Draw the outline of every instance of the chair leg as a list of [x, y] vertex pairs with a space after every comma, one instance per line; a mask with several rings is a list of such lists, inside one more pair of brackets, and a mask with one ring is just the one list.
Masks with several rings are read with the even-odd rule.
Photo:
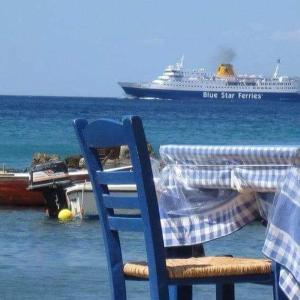
[[273, 292], [274, 300], [288, 300], [287, 296], [284, 293], [279, 286], [278, 282], [274, 282], [273, 287]]
[[192, 286], [170, 286], [169, 289], [169, 294], [170, 300], [192, 300]]
[[111, 295], [111, 299], [116, 300], [125, 300], [127, 299], [126, 290], [125, 281], [121, 280], [116, 280], [112, 279], [112, 283], [111, 288], [112, 288]]
[[[196, 257], [200, 257], [205, 255], [203, 245], [201, 244], [197, 244], [199, 245], [188, 246], [174, 247], [166, 248], [166, 256], [169, 258], [181, 258]], [[170, 300], [192, 300], [193, 294], [193, 290], [191, 285], [187, 286], [170, 286], [169, 289]]]
[[279, 285], [280, 266], [278, 263], [273, 263], [272, 267], [273, 269], [274, 278], [273, 283], [273, 292], [274, 300], [288, 300], [287, 296], [284, 293], [281, 289]]
[[126, 290], [122, 289], [124, 288], [119, 288], [113, 283], [111, 295], [111, 299], [116, 300], [126, 300], [127, 298], [126, 294]]
[[234, 284], [233, 283], [229, 284], [230, 283], [224, 284], [218, 283], [220, 284], [216, 284], [216, 300], [234, 300], [235, 298]]

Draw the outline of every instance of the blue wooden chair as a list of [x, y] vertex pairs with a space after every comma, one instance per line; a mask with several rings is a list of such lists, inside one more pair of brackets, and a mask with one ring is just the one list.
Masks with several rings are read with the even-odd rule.
[[[165, 254], [158, 205], [151, 167], [142, 122], [138, 116], [124, 118], [122, 123], [106, 119], [102, 119], [89, 123], [83, 119], [74, 120], [74, 125], [81, 149], [85, 159], [92, 183], [104, 237], [105, 247], [109, 270], [112, 295], [112, 299], [119, 300], [126, 299], [125, 280], [149, 280], [151, 299], [157, 299], [162, 300], [169, 299], [169, 286], [186, 286], [198, 284], [215, 284], [219, 286], [237, 283], [250, 282], [272, 284], [274, 275], [271, 269], [271, 262], [263, 259], [249, 259], [226, 257], [205, 257], [181, 259], [167, 259]], [[112, 147], [121, 145], [128, 145], [133, 168], [132, 171], [104, 172], [97, 153], [98, 148]], [[123, 262], [118, 231], [140, 231], [144, 233], [147, 256], [147, 262]], [[137, 184], [137, 197], [110, 196], [107, 184]], [[116, 213], [115, 209], [138, 209], [141, 214], [133, 215]], [[217, 298], [222, 299], [222, 293], [218, 293]]]

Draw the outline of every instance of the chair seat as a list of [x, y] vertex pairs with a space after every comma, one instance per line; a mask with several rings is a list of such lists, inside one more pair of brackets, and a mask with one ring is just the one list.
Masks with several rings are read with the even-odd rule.
[[[202, 257], [196, 258], [192, 257], [187, 259], [167, 259], [166, 262], [169, 278], [174, 279], [195, 278], [218, 277], [225, 276], [246, 275], [269, 274], [271, 271], [271, 261], [264, 259], [253, 259], [233, 257]], [[124, 274], [130, 277], [143, 278], [148, 278], [149, 274], [148, 266], [146, 262], [129, 262], [123, 265]]]

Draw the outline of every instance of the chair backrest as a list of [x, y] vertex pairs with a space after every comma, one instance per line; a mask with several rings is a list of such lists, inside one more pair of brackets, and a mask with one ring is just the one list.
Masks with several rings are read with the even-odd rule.
[[[81, 149], [86, 162], [93, 188], [104, 236], [106, 252], [110, 274], [114, 299], [123, 299], [125, 294], [125, 279], [123, 273], [123, 261], [118, 231], [143, 231], [145, 239], [150, 278], [150, 290], [154, 294], [166, 297], [167, 293], [166, 284], [167, 279], [165, 261], [165, 255], [156, 194], [146, 140], [141, 119], [136, 116], [124, 118], [122, 123], [107, 119], [102, 119], [89, 123], [83, 119], [74, 120], [74, 125]], [[97, 149], [120, 146], [128, 145], [132, 166], [132, 171], [123, 171], [111, 172], [103, 170]], [[107, 184], [137, 184], [137, 197], [113, 196], [109, 195]], [[136, 209], [140, 210], [140, 215], [116, 214], [115, 209]]]

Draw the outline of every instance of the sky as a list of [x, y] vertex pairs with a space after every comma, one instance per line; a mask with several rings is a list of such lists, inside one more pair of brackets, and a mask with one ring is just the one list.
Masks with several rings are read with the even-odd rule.
[[160, 75], [166, 66], [175, 63], [184, 53], [185, 59], [184, 64], [186, 68], [196, 68], [203, 67], [212, 72], [216, 69], [223, 52], [230, 50], [235, 56], [233, 63], [238, 73], [271, 75], [274, 71], [276, 59], [281, 58], [281, 75], [300, 75], [300, 0], [273, 1], [265, 0], [238, 1], [234, 0], [221, 1], [213, 0], [208, 1], [192, 0], [187, 1], [171, 0], [148, 1], [140, 0], [106, 0], [0, 0], [0, 94], [5, 95], [89, 96], [96, 97], [120, 97], [124, 94], [116, 82], [121, 81], [149, 81]]

